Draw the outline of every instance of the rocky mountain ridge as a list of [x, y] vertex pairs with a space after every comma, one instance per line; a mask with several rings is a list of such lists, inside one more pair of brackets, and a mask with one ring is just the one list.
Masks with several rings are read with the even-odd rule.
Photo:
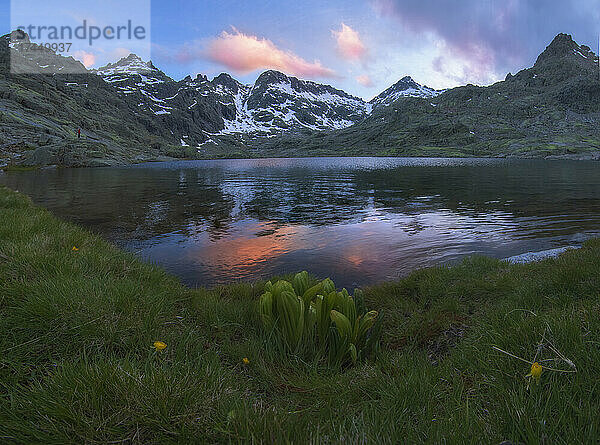
[[355, 155], [365, 153], [394, 156], [498, 156], [600, 158], [600, 75], [597, 56], [587, 46], [577, 44], [568, 34], [559, 34], [540, 55], [533, 67], [521, 70], [516, 75], [508, 74], [505, 80], [486, 87], [470, 85], [450, 89], [433, 98], [404, 98], [378, 110], [352, 127], [306, 138], [283, 137], [278, 143], [278, 152], [301, 152], [310, 155], [343, 148], [345, 155]]
[[379, 106], [388, 106], [400, 98], [407, 97], [432, 98], [441, 94], [446, 90], [436, 90], [419, 84], [413, 80], [410, 76], [406, 76], [371, 100], [370, 103], [376, 108]]
[[[262, 72], [253, 85], [244, 85], [224, 72], [210, 81], [204, 74], [193, 79], [189, 76], [179, 82], [170, 79], [150, 62], [144, 62], [135, 55], [131, 54], [117, 62], [93, 71], [118, 89], [122, 95], [143, 94], [139, 106], [156, 115], [170, 115], [176, 110], [187, 110], [193, 114], [196, 108], [207, 109], [214, 119], [207, 119], [206, 113], [202, 113], [204, 135], [214, 136], [227, 135], [246, 135], [253, 138], [262, 137], [272, 137], [286, 132], [335, 130], [348, 127], [362, 120], [372, 112], [373, 108], [383, 104], [387, 105], [399, 97], [433, 97], [438, 93], [413, 81], [397, 84], [389, 90], [390, 98], [385, 92], [380, 94], [376, 102], [370, 103], [327, 85], [295, 78], [273, 70]], [[191, 145], [204, 143], [201, 136], [192, 137], [186, 134], [182, 139], [185, 144]], [[218, 106], [208, 107], [209, 103]], [[401, 91], [404, 84], [406, 92]]]
[[[0, 152], [7, 162], [35, 165], [106, 165], [176, 157], [192, 158], [215, 157], [342, 155], [528, 155], [568, 154], [570, 150], [598, 150], [600, 146], [597, 135], [600, 109], [597, 56], [586, 46], [580, 46], [565, 34], [559, 34], [537, 60], [535, 65], [488, 87], [468, 86], [439, 91], [418, 84], [411, 77], [405, 77], [368, 102], [327, 85], [299, 79], [271, 70], [263, 72], [252, 85], [244, 85], [225, 73], [210, 80], [203, 74], [174, 81], [154, 65], [132, 54], [96, 70], [88, 71], [78, 61], [46, 51], [37, 52], [42, 56], [32, 57], [5, 35], [0, 40]], [[10, 62], [25, 73], [32, 68], [61, 74], [20, 74], [9, 71]], [[85, 137], [78, 141], [74, 135], [76, 128], [81, 128]]]

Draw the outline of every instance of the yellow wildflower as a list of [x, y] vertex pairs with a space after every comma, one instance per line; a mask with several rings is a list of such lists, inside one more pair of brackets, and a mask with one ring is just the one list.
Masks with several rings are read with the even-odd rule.
[[245, 356], [242, 360], [242, 361], [244, 365], [248, 365], [250, 362], [248, 358], [246, 357]]
[[75, 246], [73, 246], [72, 249], [72, 251], [78, 251], [79, 249]]
[[531, 367], [531, 371], [530, 372], [526, 377], [530, 377], [534, 379], [538, 384], [543, 370], [542, 366], [537, 362], [534, 362]]
[[155, 341], [153, 344], [156, 350], [160, 351], [164, 350], [167, 346], [166, 343], [165, 343], [161, 341]]

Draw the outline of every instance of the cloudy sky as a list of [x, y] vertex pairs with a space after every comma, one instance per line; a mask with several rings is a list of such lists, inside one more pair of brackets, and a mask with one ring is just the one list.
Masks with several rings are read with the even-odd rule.
[[[155, 65], [177, 80], [188, 74], [204, 73], [211, 77], [225, 71], [248, 83], [253, 82], [261, 71], [270, 68], [303, 78], [331, 84], [361, 97], [370, 98], [405, 75], [409, 75], [419, 82], [435, 88], [444, 88], [470, 83], [485, 85], [504, 78], [507, 73], [529, 66], [558, 32], [570, 33], [578, 43], [597, 49], [600, 26], [600, 0], [305, 0], [301, 2], [284, 0], [163, 0], [151, 2], [151, 53]], [[87, 62], [103, 63], [109, 55], [88, 57]], [[10, 22], [5, 19], [0, 24], [6, 29], [10, 28]], [[0, 0], [0, 5], [8, 7], [8, 0]]]

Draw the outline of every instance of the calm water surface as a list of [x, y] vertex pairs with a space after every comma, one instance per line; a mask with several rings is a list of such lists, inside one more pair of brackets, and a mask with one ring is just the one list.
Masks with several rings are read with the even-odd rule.
[[503, 258], [523, 253], [579, 244], [589, 237], [600, 236], [600, 164], [592, 162], [534, 160], [359, 158], [313, 158], [171, 162], [116, 168], [90, 169], [53, 169], [30, 172], [0, 174], [0, 183], [25, 193], [58, 216], [80, 224], [148, 260], [156, 262], [191, 286], [208, 285], [263, 277], [305, 269], [321, 277], [330, 276], [341, 286], [364, 285], [405, 275], [415, 269], [431, 265], [451, 263], [467, 255], [480, 254]]

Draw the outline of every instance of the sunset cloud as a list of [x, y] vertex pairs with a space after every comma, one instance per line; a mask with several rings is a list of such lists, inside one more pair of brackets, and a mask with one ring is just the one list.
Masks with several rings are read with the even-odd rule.
[[96, 55], [82, 50], [78, 50], [73, 53], [73, 57], [83, 63], [83, 65], [87, 68], [89, 68], [93, 66], [96, 62]]
[[240, 74], [246, 74], [259, 69], [276, 69], [291, 75], [302, 77], [336, 77], [335, 71], [325, 67], [317, 60], [311, 62], [307, 61], [290, 51], [280, 49], [271, 41], [267, 39], [245, 34], [233, 28], [233, 32], [223, 31], [219, 36], [208, 43], [205, 53], [207, 58], [224, 66]]
[[357, 82], [361, 85], [365, 87], [371, 87], [375, 85], [369, 75], [363, 74], [365, 75], [360, 75], [356, 77]]
[[368, 52], [366, 47], [360, 37], [359, 33], [346, 24], [342, 23], [340, 31], [332, 30], [332, 34], [336, 40], [338, 53], [344, 58], [350, 60], [360, 60], [365, 58]]
[[534, 62], [537, 56], [558, 32], [576, 32], [576, 40], [583, 42], [597, 42], [596, 30], [600, 14], [597, 0], [547, 0], [543, 2], [526, 0], [483, 1], [479, 0], [369, 0], [381, 17], [394, 18], [400, 25], [400, 30], [424, 41], [432, 38], [439, 42], [438, 47], [443, 53], [443, 57], [433, 61], [432, 68], [442, 72], [452, 65], [458, 70], [457, 61], [462, 65], [454, 77], [457, 83], [473, 82], [487, 85], [491, 79], [504, 78], [507, 72], [522, 68]]

